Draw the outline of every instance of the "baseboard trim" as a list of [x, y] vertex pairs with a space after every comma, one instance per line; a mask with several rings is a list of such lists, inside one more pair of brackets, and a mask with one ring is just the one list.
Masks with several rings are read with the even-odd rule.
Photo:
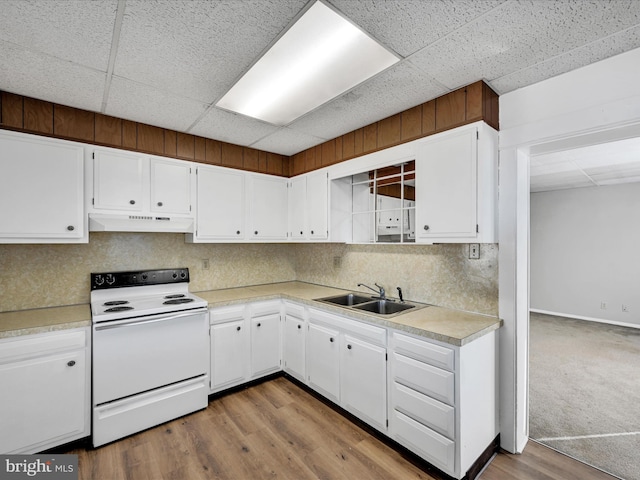
[[530, 308], [530, 312], [543, 314], [563, 317], [593, 322], [600, 323], [608, 324], [618, 326], [640, 329], [640, 325], [631, 323], [620, 322], [609, 320], [592, 317], [571, 314], [559, 312], [556, 312], [539, 309]]

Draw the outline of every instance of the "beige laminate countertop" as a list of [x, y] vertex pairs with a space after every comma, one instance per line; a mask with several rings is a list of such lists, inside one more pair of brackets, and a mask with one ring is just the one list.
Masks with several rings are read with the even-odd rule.
[[503, 321], [496, 317], [455, 310], [413, 302], [417, 306], [424, 305], [424, 308], [414, 309], [389, 317], [385, 317], [316, 301], [314, 299], [349, 293], [345, 290], [295, 281], [255, 286], [198, 292], [194, 293], [207, 301], [210, 307], [217, 307], [255, 301], [282, 298], [372, 323], [396, 329], [458, 346], [464, 345], [500, 327]]
[[0, 339], [4, 338], [76, 328], [91, 326], [91, 312], [89, 303], [78, 305], [44, 308], [0, 313]]
[[[295, 281], [254, 286], [198, 292], [193, 292], [207, 301], [212, 308], [255, 301], [282, 298], [375, 324], [396, 329], [458, 346], [464, 345], [500, 327], [503, 323], [499, 318], [411, 302], [423, 307], [389, 317], [376, 315], [319, 302], [313, 299], [348, 293], [341, 289]], [[84, 304], [0, 313], [0, 338], [4, 338], [90, 326], [91, 322], [90, 305]]]

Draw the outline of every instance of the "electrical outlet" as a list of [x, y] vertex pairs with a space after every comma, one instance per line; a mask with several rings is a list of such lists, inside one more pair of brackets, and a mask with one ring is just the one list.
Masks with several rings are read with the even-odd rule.
[[602, 301], [600, 307], [601, 309], [606, 310], [607, 308], [607, 306], [606, 302]]
[[629, 312], [629, 308], [628, 305], [622, 304], [622, 312]]
[[209, 270], [210, 266], [210, 262], [209, 259], [203, 259], [202, 262], [202, 266], [203, 270]]
[[480, 244], [469, 244], [469, 259], [479, 259], [480, 257]]

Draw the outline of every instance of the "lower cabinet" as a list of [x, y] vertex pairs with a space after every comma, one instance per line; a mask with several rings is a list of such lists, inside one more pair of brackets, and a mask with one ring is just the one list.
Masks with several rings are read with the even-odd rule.
[[24, 336], [0, 340], [0, 384], [2, 388], [0, 399], [0, 454], [36, 453], [90, 435], [90, 355], [89, 351], [90, 333], [88, 328]]
[[309, 309], [309, 320], [307, 340], [307, 371], [308, 385], [370, 425], [382, 431], [386, 431], [387, 416], [386, 353], [386, 329], [313, 309]]
[[283, 370], [300, 381], [305, 382], [306, 376], [306, 340], [306, 333], [305, 310], [302, 306], [285, 301], [284, 305], [283, 346]]
[[279, 300], [243, 305], [236, 305], [210, 309], [210, 394], [244, 383], [249, 380], [279, 371], [281, 367], [281, 338], [280, 317], [281, 302]]

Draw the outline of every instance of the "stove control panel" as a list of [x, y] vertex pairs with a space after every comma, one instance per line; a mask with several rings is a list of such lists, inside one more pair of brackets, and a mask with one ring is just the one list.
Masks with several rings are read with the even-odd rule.
[[117, 272], [91, 273], [91, 290], [107, 289], [112, 288], [140, 286], [180, 283], [189, 283], [189, 272], [188, 268], [178, 268], [176, 269], [165, 269]]

